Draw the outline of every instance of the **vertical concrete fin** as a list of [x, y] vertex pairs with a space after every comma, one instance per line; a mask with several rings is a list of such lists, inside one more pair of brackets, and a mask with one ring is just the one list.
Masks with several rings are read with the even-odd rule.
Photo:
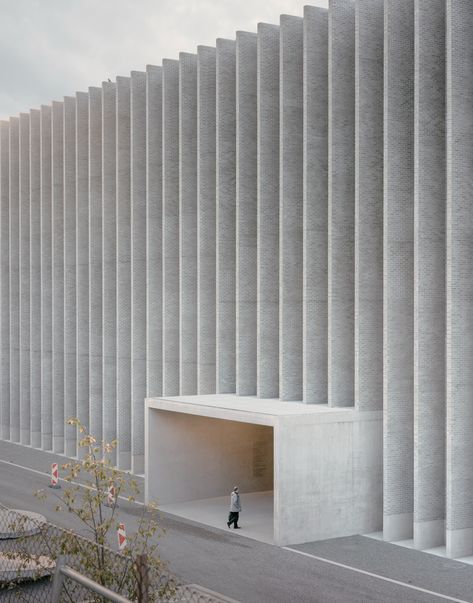
[[351, 0], [331, 0], [329, 11], [329, 152], [328, 167], [329, 171], [328, 198], [328, 399], [330, 406], [339, 407], [353, 406], [354, 402], [354, 263], [355, 167], [355, 2]]
[[257, 234], [257, 395], [261, 398], [277, 398], [279, 394], [279, 56], [280, 34], [279, 26], [260, 23], [258, 27], [257, 50]]
[[179, 319], [180, 385], [180, 394], [185, 395], [197, 393], [197, 58], [195, 54], [181, 53], [179, 57], [179, 293], [180, 297], [179, 304], [180, 315]]
[[199, 394], [216, 393], [216, 48], [200, 46], [197, 53], [197, 222], [197, 330], [198, 353], [197, 364]]
[[14, 442], [20, 442], [20, 338], [19, 323], [20, 319], [19, 302], [19, 253], [20, 249], [19, 242], [19, 118], [13, 116], [10, 120], [9, 141], [9, 265], [10, 341], [10, 440]]
[[[103, 408], [102, 412], [103, 428], [103, 437], [105, 441], [109, 442], [117, 438], [117, 276], [117, 221], [116, 182], [117, 178], [116, 163], [116, 84], [112, 82], [102, 82], [102, 242], [102, 392]], [[116, 464], [116, 450], [110, 459]]]
[[146, 352], [147, 372], [146, 393], [147, 397], [162, 395], [162, 250], [162, 68], [155, 66], [146, 66], [146, 143], [147, 147], [146, 164], [146, 276], [147, 283], [146, 296], [147, 348]]
[[358, 0], [356, 7], [355, 93], [356, 97], [355, 110], [355, 321], [355, 407], [360, 410], [377, 410], [382, 408], [383, 398], [383, 107], [383, 2], [379, 0]]
[[241, 395], [256, 395], [257, 389], [257, 34], [237, 31], [236, 38], [236, 394]]
[[279, 317], [279, 395], [282, 400], [302, 400], [303, 390], [303, 245], [303, 51], [303, 18], [282, 15], [280, 21], [280, 138], [279, 243], [280, 277], [279, 286], [280, 294]]
[[445, 0], [415, 0], [415, 150], [414, 261], [414, 439], [416, 443], [414, 450], [414, 540], [416, 548], [425, 549], [444, 544], [445, 510], [445, 254], [445, 199], [446, 195], [445, 108]]
[[90, 432], [99, 442], [103, 437], [102, 407], [103, 403], [102, 376], [102, 87], [89, 87], [89, 113], [88, 128], [89, 160], [88, 181], [89, 190], [88, 255], [89, 303], [89, 340], [88, 345], [89, 383], [90, 417]]
[[162, 112], [163, 124], [163, 259], [163, 395], [179, 395], [180, 390], [179, 381], [179, 61], [166, 59], [163, 62], [163, 108]]
[[52, 231], [52, 204], [51, 153], [52, 149], [51, 130], [51, 106], [41, 106], [41, 120], [40, 124], [41, 136], [41, 235], [41, 381], [41, 424], [42, 448], [46, 450], [52, 450]]
[[[77, 343], [76, 334], [77, 330], [76, 262], [76, 97], [64, 97], [64, 122], [63, 126], [64, 138], [64, 417], [66, 421], [70, 418], [77, 417], [77, 369], [76, 365], [77, 355]], [[77, 456], [77, 431], [74, 425], [65, 425], [65, 436], [64, 451], [67, 456]], [[34, 245], [33, 232], [33, 191], [32, 189], [31, 208], [32, 219], [31, 228], [32, 238], [31, 245]], [[31, 292], [33, 300], [33, 264], [31, 270]], [[34, 325], [32, 305], [31, 326], [33, 330]]]
[[384, 360], [384, 510], [383, 530], [385, 540], [400, 540], [412, 537], [413, 489], [413, 311], [413, 291], [414, 177], [414, 0], [385, 0], [384, 7], [384, 242], [383, 262], [384, 266]]
[[120, 469], [131, 469], [131, 310], [131, 169], [131, 129], [130, 102], [131, 86], [129, 77], [116, 77], [116, 225], [117, 297], [116, 327], [117, 345], [117, 430], [118, 442], [117, 461]]
[[[88, 259], [89, 236], [88, 229], [89, 217], [88, 182], [89, 178], [88, 143], [88, 125], [89, 103], [88, 93], [82, 92], [76, 92], [76, 130], [75, 134], [76, 150], [76, 319], [77, 325], [76, 350], [76, 391], [77, 417], [88, 429], [90, 425], [89, 396], [89, 366], [88, 362], [89, 344], [89, 292]], [[83, 454], [83, 450], [78, 450], [78, 453]]]
[[64, 425], [65, 421], [64, 394], [64, 283], [64, 107], [63, 102], [54, 101], [52, 105], [52, 204], [51, 212], [52, 224], [52, 375], [53, 381], [52, 388], [53, 440], [52, 444], [54, 452], [60, 453], [64, 452]]
[[31, 441], [30, 428], [30, 419], [31, 415], [30, 406], [30, 118], [29, 114], [20, 114], [19, 123], [19, 194], [20, 204], [19, 227], [20, 235], [19, 266], [20, 270], [19, 287], [20, 327], [20, 442], [25, 445], [29, 445]]
[[327, 277], [328, 221], [328, 34], [328, 14], [326, 9], [308, 6], [304, 8], [303, 103], [304, 116], [303, 149], [303, 340], [303, 400], [307, 403], [327, 403], [327, 328], [328, 322], [327, 307], [328, 285]]
[[473, 82], [472, 74], [473, 58], [473, 4], [467, 0], [446, 0], [447, 96], [447, 183], [446, 238], [447, 259], [446, 266], [447, 307], [446, 320], [446, 388], [447, 398], [446, 421], [446, 539], [447, 557], [461, 557], [473, 554], [473, 503], [471, 493], [471, 473], [473, 465], [473, 441], [471, 434], [473, 423], [473, 315], [472, 311], [473, 289], [473, 248], [471, 244], [473, 233], [473, 215], [471, 203], [471, 182], [473, 167]]
[[236, 229], [235, 225], [236, 211], [235, 197], [236, 193], [236, 74], [235, 70], [236, 56], [236, 44], [233, 40], [218, 39], [216, 47], [216, 227], [216, 364], [217, 381], [216, 386], [217, 393], [234, 393], [236, 389]]
[[11, 117], [10, 121], [9, 138], [9, 259], [10, 265], [9, 269], [10, 323], [10, 441], [20, 442], [20, 306], [20, 279], [19, 265], [20, 241], [19, 221], [20, 215], [19, 208], [20, 204], [19, 175], [19, 148], [20, 126], [19, 117]]
[[0, 333], [1, 367], [1, 400], [2, 438], [8, 440], [10, 436], [10, 351], [9, 337], [10, 329], [9, 304], [9, 138], [10, 122], [2, 121], [0, 125], [0, 222], [1, 233], [0, 242], [0, 269], [1, 273], [0, 284], [0, 302], [1, 314]]
[[[41, 164], [40, 111], [35, 109], [30, 111], [30, 147], [29, 152], [30, 174], [30, 295], [32, 302], [30, 306], [30, 322], [31, 326], [30, 337], [30, 365], [31, 369], [30, 378], [30, 395], [31, 413], [30, 417], [31, 445], [37, 448], [41, 447], [41, 223], [40, 219], [41, 187]], [[4, 233], [2, 225], [2, 242], [0, 251], [3, 255]], [[0, 218], [3, 225], [3, 213]], [[3, 344], [3, 330], [1, 336]]]
[[131, 342], [132, 374], [132, 472], [141, 475], [144, 471], [144, 400], [146, 396], [146, 340], [147, 336], [146, 319], [146, 163], [146, 72], [132, 71], [131, 76], [131, 201], [132, 205], [131, 216], [131, 267], [132, 289], [132, 321], [131, 326], [132, 338]]

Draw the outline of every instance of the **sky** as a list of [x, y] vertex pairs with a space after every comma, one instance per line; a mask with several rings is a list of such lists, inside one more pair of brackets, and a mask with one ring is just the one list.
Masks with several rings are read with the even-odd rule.
[[[143, 70], [147, 64], [160, 65], [163, 58], [177, 58], [180, 51], [195, 52], [197, 45], [215, 45], [215, 38], [234, 38], [236, 30], [255, 31], [258, 22], [277, 23], [281, 13], [301, 16], [306, 0], [52, 0], [0, 0], [0, 120], [39, 106], [97, 85], [109, 78], [113, 81], [117, 75], [129, 75], [130, 70]], [[327, 7], [327, 0], [315, 0], [311, 4]]]

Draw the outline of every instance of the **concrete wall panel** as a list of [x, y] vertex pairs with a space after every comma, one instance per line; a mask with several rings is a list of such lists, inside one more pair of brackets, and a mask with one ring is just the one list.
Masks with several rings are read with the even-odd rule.
[[198, 257], [197, 261], [198, 281], [197, 303], [198, 375], [198, 393], [203, 394], [216, 392], [216, 143], [216, 48], [200, 46], [197, 53], [197, 125], [198, 129], [197, 142], [197, 187], [198, 191], [197, 202], [197, 237]]
[[417, 548], [429, 548], [444, 544], [445, 492], [445, 198], [446, 194], [445, 109], [445, 1], [417, 0], [415, 8], [415, 161], [414, 283], [414, 473], [414, 539]]
[[216, 58], [216, 240], [216, 369], [217, 376], [216, 389], [218, 393], [230, 393], [235, 391], [236, 385], [236, 229], [235, 224], [236, 212], [236, 106], [235, 85], [236, 79], [235, 64], [236, 60], [235, 49], [235, 42], [231, 40], [218, 39]]
[[131, 167], [130, 78], [126, 77], [117, 77], [116, 82], [116, 219], [117, 295], [117, 412], [118, 466], [123, 469], [131, 469], [131, 402], [132, 396], [131, 383], [131, 256]]
[[237, 31], [236, 40], [236, 392], [240, 395], [255, 395], [257, 390], [257, 34]]
[[42, 448], [46, 450], [52, 450], [52, 299], [52, 186], [51, 163], [52, 142], [51, 135], [51, 107], [42, 105], [41, 110], [40, 130], [41, 134], [41, 230], [41, 377], [41, 424]]
[[471, 205], [471, 193], [473, 181], [473, 68], [473, 5], [466, 0], [448, 0], [446, 4], [446, 39], [447, 143], [446, 268], [447, 305], [446, 320], [446, 395], [447, 399], [446, 422], [446, 536], [447, 556], [458, 557], [473, 554], [473, 503], [471, 495], [473, 480], [473, 442], [471, 435], [473, 424], [473, 407], [471, 403], [473, 392], [473, 249], [471, 244], [473, 233], [473, 215]]
[[[64, 420], [77, 416], [77, 375], [76, 368], [77, 352], [76, 335], [77, 331], [76, 296], [76, 101], [75, 97], [64, 97], [64, 104], [64, 266]], [[75, 456], [77, 452], [77, 438], [75, 426], [65, 425], [65, 436], [64, 451], [67, 456]], [[31, 278], [33, 279], [33, 268], [32, 266]], [[33, 196], [32, 198], [32, 213], [33, 211]], [[31, 228], [33, 234], [33, 221]], [[32, 319], [32, 330], [34, 324]]]
[[40, 110], [30, 110], [30, 250], [30, 299], [35, 302], [30, 304], [30, 365], [31, 369], [30, 378], [30, 396], [31, 414], [30, 418], [31, 432], [31, 445], [37, 448], [41, 447], [41, 223], [40, 204], [41, 200], [40, 125]]
[[361, 0], [356, 7], [356, 91], [355, 178], [355, 406], [361, 410], [376, 410], [382, 408], [383, 394], [383, 3], [376, 0]]
[[313, 7], [304, 7], [304, 54], [303, 59], [304, 79], [303, 99], [304, 105], [303, 200], [303, 400], [307, 403], [326, 403], [328, 394], [327, 389], [327, 304], [328, 288], [327, 273], [328, 225], [327, 221], [328, 199], [328, 15], [327, 10]]
[[88, 352], [89, 374], [90, 431], [96, 438], [101, 440], [103, 431], [102, 412], [103, 399], [102, 376], [102, 232], [102, 89], [98, 87], [89, 87], [89, 119], [88, 123], [89, 165], [89, 191], [88, 206], [89, 216], [88, 231], [89, 245], [88, 249], [89, 293], [89, 347]]
[[414, 256], [413, 252], [414, 216], [414, 0], [395, 1], [386, 0], [384, 7], [384, 191], [384, 358], [384, 512], [383, 530], [385, 540], [401, 540], [412, 536], [413, 488], [413, 314], [413, 278]]
[[258, 24], [257, 45], [257, 176], [257, 395], [261, 398], [276, 398], [279, 394], [279, 55], [280, 33], [278, 25]]
[[355, 204], [355, 4], [352, 0], [333, 0], [330, 5], [329, 20], [329, 152], [328, 167], [329, 171], [328, 210], [328, 401], [331, 406], [351, 406], [354, 402], [354, 226]]
[[20, 442], [20, 306], [19, 255], [20, 249], [19, 238], [19, 219], [20, 215], [19, 208], [19, 118], [13, 116], [10, 120], [9, 143], [9, 266], [10, 342], [10, 440], [14, 442]]
[[280, 181], [279, 239], [280, 277], [279, 286], [280, 292], [279, 321], [279, 395], [282, 400], [302, 400], [303, 390], [303, 302], [303, 243], [302, 239], [303, 201], [303, 22], [301, 18], [282, 15], [280, 22]]
[[163, 394], [168, 395], [179, 395], [179, 389], [179, 61], [164, 59], [163, 64], [163, 107], [162, 111], [163, 125], [163, 281]]
[[179, 297], [179, 305], [180, 315], [179, 319], [180, 389], [181, 394], [197, 394], [197, 388], [197, 56], [192, 54], [181, 53], [179, 59]]
[[132, 205], [131, 216], [132, 233], [131, 252], [132, 286], [132, 450], [132, 472], [140, 474], [144, 472], [144, 400], [146, 396], [146, 340], [147, 336], [146, 319], [146, 73], [134, 71], [131, 74], [131, 201]]
[[52, 396], [53, 430], [53, 451], [59, 453], [64, 452], [64, 429], [65, 425], [64, 390], [64, 241], [64, 106], [62, 102], [53, 101], [52, 106], [52, 206], [51, 210], [52, 230], [52, 370], [53, 377]]
[[[103, 82], [102, 87], [102, 396], [103, 404], [102, 415], [104, 440], [109, 442], [117, 438], [117, 368], [116, 364], [117, 356], [117, 259], [116, 255], [117, 245], [117, 232], [116, 175], [116, 84], [111, 82]], [[113, 452], [112, 461], [116, 464], [116, 451]]]
[[0, 333], [1, 357], [1, 399], [2, 439], [10, 439], [10, 350], [9, 337], [10, 331], [9, 308], [9, 135], [10, 123], [5, 121], [0, 124], [0, 209], [0, 226], [1, 230], [0, 249], [0, 268], [1, 272], [0, 287], [1, 329]]
[[26, 445], [30, 444], [30, 350], [30, 118], [29, 114], [20, 114], [19, 129], [19, 216], [20, 244], [19, 257], [20, 279], [19, 283], [20, 327], [20, 390], [19, 394], [20, 412], [20, 442]]
[[162, 71], [161, 67], [147, 66], [147, 87], [146, 114], [147, 173], [146, 246], [147, 296], [146, 302], [147, 318], [147, 396], [161, 394], [162, 390], [162, 239]]

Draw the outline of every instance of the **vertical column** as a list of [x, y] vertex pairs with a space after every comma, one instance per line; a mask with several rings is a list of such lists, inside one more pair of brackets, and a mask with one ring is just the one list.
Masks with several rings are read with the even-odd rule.
[[197, 394], [197, 59], [196, 55], [180, 52], [179, 59], [179, 279], [180, 339], [179, 343], [180, 357], [179, 367], [180, 373], [180, 394]]
[[41, 134], [41, 188], [40, 192], [41, 198], [40, 207], [41, 237], [41, 374], [41, 428], [42, 448], [46, 450], [52, 450], [52, 228], [52, 199], [51, 156], [52, 147], [51, 132], [51, 107], [42, 105], [41, 110], [40, 130]]
[[261, 398], [277, 398], [279, 394], [279, 54], [280, 32], [278, 26], [259, 23], [258, 27], [257, 52], [257, 118], [258, 122], [257, 127], [257, 395]]
[[303, 321], [303, 306], [302, 302], [303, 286], [303, 243], [302, 230], [303, 206], [303, 22], [301, 18], [282, 15], [280, 21], [280, 199], [279, 217], [280, 225], [279, 238], [280, 278], [279, 284], [280, 294], [279, 319], [279, 395], [282, 400], [302, 400], [303, 391], [303, 363], [302, 359], [303, 341], [302, 333]]
[[235, 41], [218, 39], [216, 43], [216, 213], [216, 380], [216, 393], [231, 393], [236, 391], [236, 231], [235, 224], [236, 216], [235, 189], [236, 175], [236, 148]]
[[131, 222], [132, 228], [131, 263], [132, 285], [132, 443], [132, 471], [136, 474], [144, 473], [144, 400], [146, 396], [146, 340], [147, 336], [146, 315], [146, 159], [146, 73], [134, 71], [131, 74], [131, 195], [132, 207]]
[[3, 120], [0, 124], [0, 224], [1, 237], [0, 242], [0, 268], [1, 272], [0, 283], [0, 298], [1, 320], [0, 324], [1, 376], [1, 399], [2, 439], [8, 440], [10, 436], [10, 351], [9, 336], [10, 329], [9, 310], [9, 133], [10, 123]]
[[10, 120], [9, 147], [9, 259], [10, 264], [9, 268], [10, 336], [10, 441], [20, 442], [20, 315], [19, 306], [20, 302], [19, 293], [20, 289], [19, 276], [19, 254], [20, 250], [19, 229], [19, 118], [13, 116]]
[[[76, 184], [76, 97], [64, 97], [64, 244], [64, 420], [77, 416], [76, 391], [77, 381], [76, 366], [77, 354], [76, 323]], [[76, 456], [77, 452], [76, 433], [76, 427], [65, 425], [65, 442], [64, 451], [67, 456]]]
[[90, 421], [90, 431], [98, 440], [103, 438], [103, 423], [102, 418], [103, 408], [102, 385], [102, 91], [101, 87], [89, 87], [88, 152], [89, 167], [88, 172], [88, 211], [89, 215], [88, 230], [89, 245], [88, 249], [89, 307], [89, 345], [88, 354]]
[[236, 40], [236, 303], [236, 391], [238, 395], [255, 395], [257, 391], [257, 168], [257, 34], [237, 31]]
[[445, 515], [445, 199], [446, 192], [445, 153], [445, 1], [416, 0], [415, 12], [415, 140], [414, 273], [414, 466], [414, 540], [417, 548], [430, 548], [444, 543]]
[[64, 253], [64, 107], [62, 102], [53, 102], [52, 107], [52, 321], [52, 362], [53, 384], [52, 396], [53, 422], [53, 452], [64, 452], [64, 429], [65, 425], [64, 390]]
[[41, 116], [40, 111], [32, 109], [30, 113], [30, 147], [29, 152], [30, 174], [30, 246], [29, 250], [30, 268], [30, 319], [30, 368], [31, 438], [31, 445], [37, 448], [41, 448], [41, 145], [40, 126]]
[[162, 112], [163, 124], [163, 280], [163, 395], [179, 395], [179, 387], [179, 61], [163, 59], [163, 108]]
[[117, 410], [118, 466], [122, 469], [131, 469], [131, 464], [131, 202], [131, 169], [130, 106], [130, 77], [117, 77], [116, 82], [116, 208], [117, 290]]
[[304, 15], [303, 100], [304, 104], [303, 199], [303, 384], [303, 400], [307, 403], [327, 403], [327, 339], [328, 317], [327, 312], [328, 302], [327, 259], [328, 239], [328, 102], [328, 12], [324, 9], [313, 7], [304, 7]]
[[146, 277], [147, 284], [146, 301], [147, 347], [146, 351], [147, 373], [147, 397], [162, 395], [162, 237], [162, 72], [161, 67], [147, 66], [146, 71], [146, 143], [147, 147], [146, 160]]
[[88, 262], [89, 232], [89, 211], [88, 188], [89, 184], [88, 137], [88, 122], [89, 104], [88, 93], [78, 92], [76, 96], [76, 323], [77, 327], [76, 342], [77, 349], [76, 364], [76, 393], [77, 417], [86, 427], [90, 429], [89, 391], [89, 364], [88, 360], [89, 346], [89, 266]]
[[355, 93], [356, 97], [355, 110], [356, 131], [355, 136], [355, 406], [361, 410], [374, 410], [382, 408], [383, 392], [383, 201], [383, 3], [378, 0], [360, 0], [356, 6]]
[[197, 56], [197, 193], [197, 243], [198, 249], [197, 268], [198, 274], [197, 293], [198, 299], [197, 304], [198, 352], [197, 366], [198, 374], [198, 394], [215, 393], [216, 389], [216, 49], [199, 45]]
[[[116, 217], [117, 213], [116, 198], [116, 85], [111, 82], [103, 82], [102, 87], [102, 240], [102, 355], [102, 404], [103, 438], [107, 443], [117, 438], [117, 304], [117, 298]], [[117, 461], [115, 449], [112, 455], [111, 460], [115, 465]]]
[[19, 131], [19, 172], [20, 222], [19, 226], [20, 234], [20, 276], [19, 283], [20, 287], [19, 294], [20, 316], [20, 443], [27, 445], [31, 443], [30, 422], [30, 317], [30, 118], [29, 114], [20, 114]]
[[332, 0], [329, 13], [329, 143], [328, 240], [328, 401], [331, 406], [351, 406], [354, 402], [354, 226], [355, 184], [354, 179], [355, 157], [355, 4], [353, 0]]
[[473, 554], [473, 503], [471, 495], [471, 488], [473, 481], [473, 440], [471, 436], [473, 424], [473, 407], [471, 403], [473, 392], [473, 249], [471, 244], [473, 233], [473, 215], [471, 203], [471, 182], [473, 171], [473, 80], [471, 76], [473, 65], [473, 5], [466, 0], [448, 0], [446, 4], [446, 51], [447, 147], [446, 266], [447, 305], [446, 322], [446, 391], [447, 395], [446, 434], [446, 534], [447, 557], [461, 557]]
[[384, 7], [384, 252], [384, 495], [384, 538], [389, 541], [412, 537], [413, 478], [413, 301], [414, 172], [414, 0], [386, 0]]

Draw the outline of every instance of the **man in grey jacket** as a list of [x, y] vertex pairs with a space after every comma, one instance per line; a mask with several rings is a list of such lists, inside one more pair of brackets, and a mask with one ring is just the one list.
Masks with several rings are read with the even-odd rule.
[[242, 510], [241, 507], [239, 491], [237, 486], [235, 486], [231, 494], [230, 509], [229, 517], [227, 523], [229, 529], [233, 523], [235, 529], [240, 529], [240, 526], [238, 526], [239, 514]]

